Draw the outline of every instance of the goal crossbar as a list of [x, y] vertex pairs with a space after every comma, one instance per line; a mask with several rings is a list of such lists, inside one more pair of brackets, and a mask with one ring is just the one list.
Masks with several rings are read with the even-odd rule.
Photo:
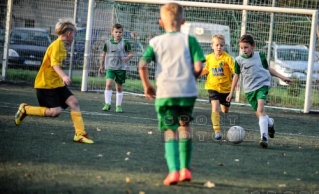
[[269, 7], [254, 6], [244, 5], [227, 4], [215, 3], [210, 3], [198, 2], [178, 1], [157, 0], [113, 0], [116, 2], [138, 3], [149, 4], [164, 4], [168, 3], [173, 2], [177, 3], [183, 6], [198, 7], [212, 8], [223, 9], [244, 10], [255, 11], [270, 12], [281, 13], [300, 14], [304, 14], [311, 15], [317, 12], [317, 10], [311, 9], [301, 9], [289, 8]]

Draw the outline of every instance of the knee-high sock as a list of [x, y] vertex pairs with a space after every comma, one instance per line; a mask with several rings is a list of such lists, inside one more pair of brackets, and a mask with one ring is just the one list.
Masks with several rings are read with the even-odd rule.
[[165, 157], [167, 162], [168, 168], [170, 173], [174, 171], [178, 171], [180, 170], [179, 155], [178, 142], [175, 140], [169, 140], [165, 142]]
[[192, 154], [193, 144], [192, 139], [188, 139], [187, 138], [183, 139], [180, 139], [179, 141], [179, 145], [180, 163], [180, 169], [186, 168], [190, 170]]
[[267, 138], [268, 136], [268, 116], [261, 116], [259, 117], [259, 121], [260, 131], [261, 137], [262, 139], [262, 136], [265, 132]]
[[217, 133], [221, 131], [220, 126], [220, 113], [218, 112], [212, 112], [211, 117], [212, 122], [214, 131], [216, 132], [214, 133]]
[[45, 107], [31, 106], [27, 105], [26, 107], [25, 105], [25, 110], [27, 115], [38, 116], [45, 117], [45, 112], [47, 108]]
[[78, 134], [86, 134], [84, 127], [84, 121], [83, 123], [82, 113], [80, 112], [72, 112], [70, 113], [75, 129], [75, 133]]
[[107, 104], [111, 104], [112, 92], [112, 90], [106, 90], [104, 91], [105, 99], [105, 103]]
[[123, 97], [123, 92], [119, 93], [118, 91], [116, 94], [116, 106], [121, 106]]
[[272, 121], [269, 117], [270, 116], [266, 115], [268, 120], [268, 126], [273, 126], [274, 123]]

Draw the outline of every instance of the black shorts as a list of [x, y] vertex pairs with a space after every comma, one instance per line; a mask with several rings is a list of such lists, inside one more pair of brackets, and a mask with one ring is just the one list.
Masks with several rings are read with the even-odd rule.
[[221, 104], [226, 107], [230, 107], [230, 102], [227, 102], [226, 99], [229, 94], [230, 93], [220, 93], [214, 90], [208, 90], [209, 96], [209, 102], [211, 103], [212, 100], [219, 100], [220, 104]]
[[69, 89], [65, 86], [63, 87], [56, 88], [54, 89], [36, 89], [36, 92], [39, 104], [42, 107], [52, 108], [59, 107], [65, 109], [69, 106], [66, 103], [66, 101], [69, 97], [73, 95]]

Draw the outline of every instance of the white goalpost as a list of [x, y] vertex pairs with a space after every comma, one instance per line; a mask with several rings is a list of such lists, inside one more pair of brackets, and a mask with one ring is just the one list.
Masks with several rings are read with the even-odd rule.
[[[211, 3], [195, 2], [181, 1], [177, 1], [155, 0], [114, 0], [114, 2], [119, 3], [145, 4], [161, 5], [169, 2], [173, 2], [178, 3], [186, 7], [199, 8], [206, 8], [226, 10], [248, 11], [259, 12], [267, 12], [273, 14], [273, 13], [282, 14], [282, 13], [289, 14], [295, 14], [306, 15], [311, 16], [311, 27], [309, 36], [309, 48], [308, 65], [306, 75], [305, 95], [303, 104], [303, 108], [302, 112], [306, 113], [313, 112], [310, 109], [312, 89], [312, 79], [314, 59], [315, 55], [316, 35], [316, 31], [318, 20], [318, 10], [306, 9], [283, 8], [275, 7], [254, 6], [248, 5], [239, 5], [229, 4]], [[240, 22], [242, 34], [245, 29], [245, 23], [248, 21], [245, 21], [245, 17], [242, 17], [242, 20]], [[87, 84], [87, 77], [83, 76], [82, 85], [82, 89], [87, 87], [83, 87], [83, 85]], [[268, 29], [268, 33], [272, 34], [272, 29]], [[272, 42], [270, 35], [270, 39], [269, 42]], [[137, 10], [137, 15], [139, 14]], [[269, 26], [272, 28], [272, 25]]]

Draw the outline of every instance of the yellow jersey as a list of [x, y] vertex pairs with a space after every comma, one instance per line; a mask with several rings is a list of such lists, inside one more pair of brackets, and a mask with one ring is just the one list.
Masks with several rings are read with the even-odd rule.
[[208, 90], [214, 90], [220, 93], [229, 93], [231, 89], [232, 83], [232, 76], [234, 73], [234, 69], [235, 65], [234, 60], [228, 53], [222, 51], [222, 55], [217, 59], [214, 53], [212, 53], [206, 57], [206, 66], [203, 68], [209, 72], [207, 78], [205, 85], [205, 89]]
[[58, 39], [51, 43], [51, 44], [47, 49], [40, 68], [35, 80], [34, 88], [41, 89], [51, 89], [65, 86], [65, 85], [61, 77], [57, 74], [53, 68], [53, 66], [57, 65], [61, 67], [62, 67], [62, 61], [66, 59], [67, 51], [65, 45], [61, 38], [58, 38]]

